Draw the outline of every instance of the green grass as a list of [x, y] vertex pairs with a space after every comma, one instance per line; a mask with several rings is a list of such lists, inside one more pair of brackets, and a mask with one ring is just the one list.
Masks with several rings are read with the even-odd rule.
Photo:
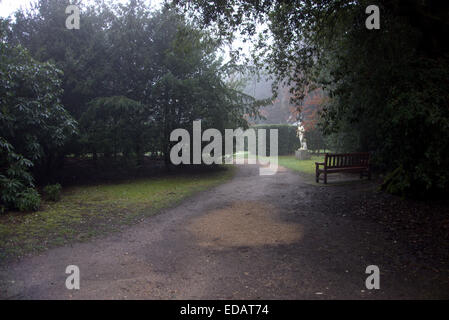
[[294, 155], [290, 155], [292, 156], [279, 156], [279, 165], [288, 168], [292, 170], [298, 171], [302, 173], [313, 175], [315, 174], [315, 162], [320, 162], [324, 161], [324, 156], [312, 156], [310, 160], [300, 160], [296, 159]]
[[227, 166], [222, 170], [210, 172], [177, 175], [170, 175], [152, 178], [129, 181], [116, 184], [106, 184], [91, 186], [75, 187], [64, 190], [60, 202], [44, 202], [40, 211], [33, 213], [26, 213], [10, 212], [0, 216], [0, 262], [20, 257], [29, 254], [34, 254], [50, 248], [88, 239], [120, 230], [123, 226], [130, 225], [156, 213], [161, 209], [175, 205], [187, 197], [197, 192], [211, 188], [231, 178], [234, 171], [232, 166]]
[[[324, 162], [324, 156], [311, 156], [311, 159], [307, 160], [300, 160], [296, 159], [294, 155], [289, 155], [287, 156], [278, 156], [278, 164], [283, 167], [289, 168], [289, 169], [310, 175], [315, 175], [315, 162]], [[256, 156], [246, 152], [234, 153], [234, 159], [239, 158], [255, 158]]]

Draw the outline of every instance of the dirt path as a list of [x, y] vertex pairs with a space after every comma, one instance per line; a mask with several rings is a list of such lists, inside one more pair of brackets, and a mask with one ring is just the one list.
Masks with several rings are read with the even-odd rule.
[[[90, 242], [50, 250], [43, 254], [0, 268], [0, 297], [14, 299], [213, 299], [282, 299], [445, 298], [449, 297], [448, 270], [435, 271], [428, 267], [429, 261], [415, 257], [408, 247], [379, 224], [350, 213], [360, 209], [356, 201], [373, 193], [374, 184], [356, 181], [348, 186], [315, 186], [305, 182], [299, 174], [284, 170], [273, 176], [259, 176], [257, 166], [240, 166], [235, 178], [230, 182], [186, 200], [179, 206], [152, 217], [124, 232]], [[365, 290], [365, 267], [372, 264], [378, 265], [381, 271], [381, 290]], [[65, 268], [69, 265], [78, 265], [81, 273], [81, 290], [70, 291], [65, 288]]]

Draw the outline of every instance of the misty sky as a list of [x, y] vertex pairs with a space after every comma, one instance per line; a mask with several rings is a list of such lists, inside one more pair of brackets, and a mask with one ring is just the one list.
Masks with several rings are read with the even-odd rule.
[[[0, 16], [5, 18], [13, 14], [17, 10], [21, 8], [29, 8], [31, 3], [36, 2], [33, 0], [0, 0]], [[249, 42], [245, 43], [238, 38], [233, 42], [233, 48], [242, 47], [243, 51], [244, 52], [248, 53], [250, 45]], [[158, 8], [162, 4], [164, 0], [149, 0], [146, 2], [150, 3], [152, 8]], [[126, 3], [130, 0], [113, 0], [114, 3]], [[85, 0], [83, 2], [93, 2], [96, 0]], [[224, 54], [227, 56], [227, 53]]]
[[[7, 17], [12, 14], [18, 9], [23, 8], [28, 8], [30, 4], [31, 3], [35, 1], [31, 0], [0, 0], [0, 16], [3, 17]], [[156, 7], [161, 4], [164, 0], [152, 0], [147, 2], [152, 3], [152, 7]], [[127, 0], [114, 0], [114, 2], [126, 3], [129, 1]], [[94, 2], [94, 0], [88, 0], [86, 1], [82, 1], [85, 2]]]
[[30, 2], [27, 0], [0, 0], [0, 16], [3, 17], [7, 17], [22, 6], [26, 5]]

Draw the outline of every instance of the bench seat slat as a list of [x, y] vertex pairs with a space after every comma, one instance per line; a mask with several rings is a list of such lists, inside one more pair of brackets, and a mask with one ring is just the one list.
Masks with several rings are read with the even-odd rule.
[[368, 169], [367, 167], [363, 166], [359, 167], [350, 167], [332, 168], [328, 168], [327, 170], [323, 169], [318, 169], [322, 172], [327, 171], [328, 173], [332, 172], [349, 171], [359, 171], [364, 169]]

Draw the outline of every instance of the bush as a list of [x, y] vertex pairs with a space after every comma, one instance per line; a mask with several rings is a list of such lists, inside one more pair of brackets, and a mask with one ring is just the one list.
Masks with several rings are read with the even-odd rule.
[[34, 189], [32, 188], [27, 188], [26, 190], [22, 192], [18, 195], [16, 203], [17, 207], [20, 211], [37, 211], [39, 208], [41, 201], [39, 193]]
[[326, 143], [322, 133], [320, 129], [318, 128], [314, 128], [305, 131], [304, 136], [305, 139], [307, 144], [307, 148], [312, 151], [315, 152], [319, 152], [319, 150], [323, 150], [327, 149]]
[[33, 179], [29, 171], [33, 164], [33, 163], [19, 154], [15, 153], [12, 145], [2, 137], [0, 137], [0, 213], [2, 213], [9, 209], [13, 209], [28, 208], [26, 199], [30, 193], [29, 190], [34, 188]]
[[266, 133], [267, 141], [266, 143], [267, 153], [269, 153], [270, 147], [270, 141], [269, 136], [270, 138], [269, 129], [278, 129], [278, 155], [289, 155], [293, 154], [300, 146], [300, 140], [297, 134], [297, 126], [281, 124], [271, 124], [269, 125], [256, 125], [252, 127], [257, 131], [259, 129], [266, 129], [267, 131]]
[[139, 102], [123, 96], [113, 96], [93, 99], [88, 105], [88, 109], [81, 118], [80, 122], [83, 133], [82, 140], [88, 152], [93, 154], [95, 160], [98, 153], [101, 153], [108, 157], [122, 153], [126, 155], [134, 153], [139, 158], [143, 155], [150, 130], [148, 119], [148, 111], [146, 107]]
[[368, 149], [361, 147], [360, 142], [360, 138], [356, 130], [351, 128], [345, 128], [338, 132], [332, 133], [323, 137], [327, 148], [333, 151], [331, 152], [340, 153], [364, 152]]
[[44, 193], [46, 199], [52, 201], [59, 201], [61, 197], [61, 189], [62, 189], [60, 184], [55, 184], [53, 185], [48, 185], [43, 189]]

